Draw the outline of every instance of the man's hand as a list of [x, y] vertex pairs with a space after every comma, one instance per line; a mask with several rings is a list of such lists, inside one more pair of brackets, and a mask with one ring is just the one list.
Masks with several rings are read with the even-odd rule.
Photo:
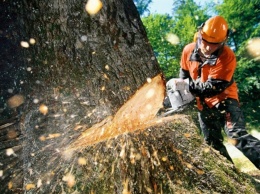
[[200, 81], [200, 78], [199, 78], [195, 80], [190, 79], [189, 86], [189, 90], [192, 94], [196, 96], [200, 96], [200, 95], [202, 92], [202, 88], [201, 84], [202, 85]]

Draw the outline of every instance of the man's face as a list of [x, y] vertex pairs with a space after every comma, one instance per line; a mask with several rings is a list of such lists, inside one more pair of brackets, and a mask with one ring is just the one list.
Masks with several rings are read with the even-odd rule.
[[200, 46], [200, 50], [202, 54], [206, 57], [211, 55], [213, 53], [219, 48], [220, 48], [223, 43], [212, 43], [208, 42], [202, 38]]

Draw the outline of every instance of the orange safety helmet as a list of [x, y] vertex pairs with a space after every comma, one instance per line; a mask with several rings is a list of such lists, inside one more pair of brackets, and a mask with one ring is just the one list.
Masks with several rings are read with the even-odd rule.
[[200, 33], [203, 39], [210, 43], [221, 43], [223, 42], [227, 39], [228, 35], [228, 25], [226, 21], [223, 17], [219, 16], [216, 16], [209, 18], [201, 27]]

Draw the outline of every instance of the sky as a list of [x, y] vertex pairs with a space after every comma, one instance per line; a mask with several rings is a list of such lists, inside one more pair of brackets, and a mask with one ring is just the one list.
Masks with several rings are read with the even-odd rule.
[[[153, 0], [152, 3], [151, 2], [149, 9], [150, 7], [150, 12], [153, 13], [165, 14], [166, 13], [171, 14], [172, 12], [172, 7], [173, 7], [172, 5], [174, 0]], [[201, 5], [206, 2], [209, 2], [210, 0], [195, 0], [196, 3]], [[212, 1], [214, 0], [211, 0]]]
[[153, 0], [153, 1], [150, 5], [150, 12], [153, 13], [165, 14], [166, 13], [171, 14], [172, 10], [172, 8], [173, 0]]

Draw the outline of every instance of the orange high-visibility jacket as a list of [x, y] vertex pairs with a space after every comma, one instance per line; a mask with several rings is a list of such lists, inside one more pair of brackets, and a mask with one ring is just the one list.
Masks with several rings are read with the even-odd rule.
[[[213, 79], [224, 80], [230, 82], [233, 76], [236, 66], [236, 58], [234, 53], [228, 46], [224, 46], [223, 50], [219, 57], [218, 57], [215, 65], [211, 65], [207, 64], [202, 67], [201, 72], [201, 82], [205, 82], [209, 79]], [[186, 45], [184, 49], [183, 49], [181, 61], [181, 69], [182, 69], [189, 72], [190, 77], [195, 81], [198, 77], [198, 70], [199, 62], [197, 61], [190, 60], [190, 57], [194, 50], [196, 46], [196, 43], [191, 43], [187, 45]], [[235, 82], [232, 83], [232, 84], [225, 89], [220, 93], [214, 96], [210, 97], [204, 99], [205, 103], [210, 107], [212, 107], [223, 100], [227, 98], [231, 98], [239, 100], [238, 99], [238, 90], [237, 86]]]

